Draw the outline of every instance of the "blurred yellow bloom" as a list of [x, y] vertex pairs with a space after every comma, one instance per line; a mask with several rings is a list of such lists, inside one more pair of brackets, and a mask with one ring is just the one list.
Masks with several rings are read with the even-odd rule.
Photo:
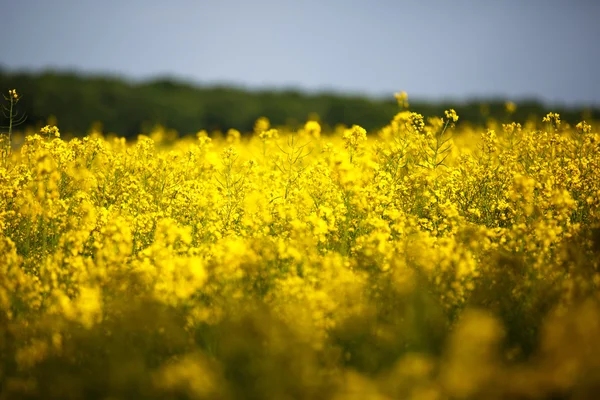
[[394, 96], [397, 101], [398, 105], [402, 108], [409, 108], [408, 97], [407, 93], [404, 91], [400, 91], [402, 92], [396, 93], [395, 92]]
[[259, 134], [264, 131], [268, 130], [270, 127], [270, 122], [268, 118], [263, 116], [263, 117], [258, 118], [255, 122], [254, 129], [255, 134]]
[[517, 107], [515, 103], [511, 101], [509, 101], [505, 103], [505, 110], [508, 112], [506, 113], [512, 114], [516, 111]]
[[316, 121], [307, 121], [305, 124], [304, 129], [309, 135], [317, 139], [320, 138], [321, 132], [321, 128], [320, 124]]

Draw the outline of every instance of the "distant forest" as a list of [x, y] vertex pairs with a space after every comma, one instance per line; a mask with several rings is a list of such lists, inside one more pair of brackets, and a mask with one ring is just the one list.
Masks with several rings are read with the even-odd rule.
[[[332, 127], [338, 124], [358, 124], [370, 130], [384, 126], [400, 110], [391, 92], [388, 100], [328, 93], [310, 94], [295, 90], [249, 90], [233, 87], [195, 85], [174, 79], [158, 79], [141, 82], [132, 82], [117, 77], [85, 75], [69, 72], [12, 72], [0, 70], [0, 89], [4, 94], [14, 87], [23, 98], [18, 105], [20, 111], [28, 115], [26, 125], [37, 128], [44, 125], [50, 116], [55, 116], [61, 132], [84, 136], [95, 122], [101, 122], [104, 132], [113, 132], [121, 136], [132, 137], [149, 131], [153, 126], [160, 124], [183, 135], [194, 133], [202, 129], [210, 131], [234, 128], [244, 132], [251, 131], [255, 120], [262, 115], [268, 117], [274, 126], [286, 124], [293, 127], [303, 123], [310, 115], [317, 114], [323, 124]], [[517, 111], [510, 116], [505, 109], [505, 99], [474, 100], [469, 102], [452, 103], [416, 101], [409, 97], [411, 109], [426, 116], [442, 115], [446, 108], [455, 108], [462, 123], [484, 124], [488, 117], [503, 121], [513, 120], [521, 123], [529, 118], [541, 119], [548, 111], [559, 112], [563, 120], [573, 123], [585, 119], [600, 120], [600, 109], [564, 109], [549, 107], [538, 101], [517, 101]], [[1, 126], [7, 121], [0, 121]]]

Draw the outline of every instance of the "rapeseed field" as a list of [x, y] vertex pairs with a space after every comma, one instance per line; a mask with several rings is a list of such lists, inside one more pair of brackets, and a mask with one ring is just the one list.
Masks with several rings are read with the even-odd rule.
[[[469, 126], [452, 109], [439, 116], [423, 116], [410, 111], [405, 93], [398, 94], [399, 112], [379, 131], [367, 132], [359, 126], [324, 128], [315, 118], [299, 129], [271, 126], [266, 116], [257, 120], [253, 133], [230, 130], [221, 136], [201, 131], [194, 137], [177, 138], [164, 128], [132, 141], [94, 131], [85, 138], [62, 139], [59, 127], [49, 126], [23, 137], [19, 146], [12, 126], [3, 137], [0, 171], [0, 399], [559, 399], [590, 399], [600, 392], [600, 174], [600, 136], [592, 120], [571, 127], [552, 112], [542, 120]], [[15, 90], [5, 97], [11, 112], [19, 97]]]

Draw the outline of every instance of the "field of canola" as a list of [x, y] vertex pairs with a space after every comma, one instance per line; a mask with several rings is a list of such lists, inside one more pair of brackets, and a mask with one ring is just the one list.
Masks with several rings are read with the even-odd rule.
[[220, 137], [201, 131], [195, 137], [177, 139], [160, 129], [133, 142], [97, 133], [64, 141], [55, 125], [25, 137], [23, 146], [4, 147], [0, 176], [0, 399], [561, 399], [589, 399], [600, 391], [600, 178], [600, 137], [594, 125], [583, 122], [571, 127], [554, 114], [522, 124], [490, 121], [483, 127], [462, 126], [453, 110], [427, 118], [409, 111], [401, 94], [398, 113], [383, 130], [368, 133], [357, 125], [324, 132], [317, 121], [308, 121], [302, 129], [272, 128], [265, 117], [257, 120], [254, 132], [241, 134], [233, 129]]

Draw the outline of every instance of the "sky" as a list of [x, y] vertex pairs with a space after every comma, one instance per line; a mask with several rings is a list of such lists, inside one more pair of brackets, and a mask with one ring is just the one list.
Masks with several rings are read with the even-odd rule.
[[250, 1], [218, 0], [210, 1], [160, 0], [0, 0], [0, 15], [4, 34], [0, 44], [0, 66], [12, 70], [74, 70], [83, 72], [116, 74], [135, 80], [169, 76], [207, 85], [224, 83], [251, 88], [293, 88], [311, 92], [323, 90], [391, 98], [394, 92], [404, 90], [413, 98], [439, 100], [463, 100], [477, 98], [501, 97], [511, 100], [533, 97], [549, 104], [572, 105], [600, 105], [600, 0], [370, 0], [256, 0]]

